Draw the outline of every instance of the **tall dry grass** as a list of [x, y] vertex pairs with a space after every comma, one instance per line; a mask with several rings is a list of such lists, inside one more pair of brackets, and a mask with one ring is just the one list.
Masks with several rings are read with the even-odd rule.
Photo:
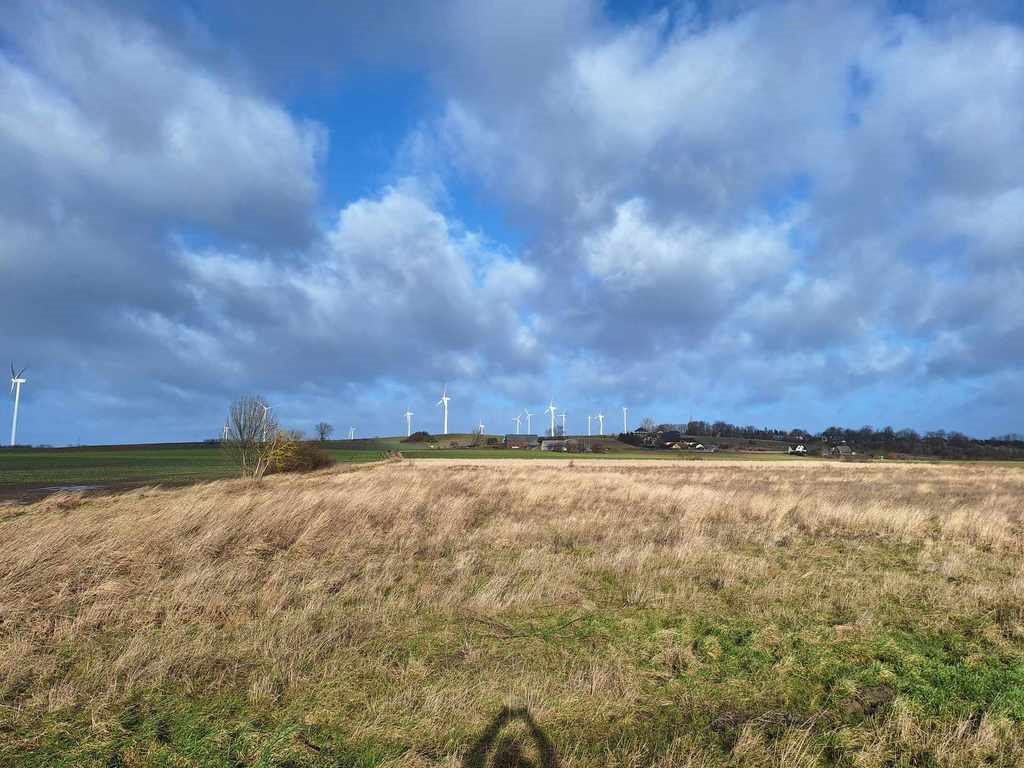
[[[652, 695], [712, 710], [678, 680], [711, 668], [715, 656], [680, 629], [648, 627], [643, 617], [724, 617], [755, 627], [757, 647], [783, 647], [787, 633], [826, 630], [845, 643], [899, 627], [926, 635], [976, 626], [991, 647], [1019, 653], [1024, 637], [1024, 472], [1014, 467], [974, 465], [889, 465], [825, 463], [468, 461], [421, 460], [268, 478], [261, 483], [223, 481], [176, 490], [145, 489], [100, 498], [61, 493], [33, 505], [0, 507], [0, 699], [6, 731], [17, 735], [21, 719], [84, 711], [101, 730], [132, 697], [171, 690], [193, 698], [242, 691], [253, 707], [274, 708], [305, 701], [305, 722], [337, 728], [353, 741], [400, 745], [401, 763], [451, 762], [498, 702], [530, 704], [538, 720], [557, 728], [563, 764], [710, 765], [723, 758], [692, 733], [681, 734], [653, 757], [641, 733], [597, 749], [591, 740], [614, 719], [650, 711]], [[991, 713], [936, 721], [899, 697], [877, 718], [842, 730], [855, 765], [887, 765], [911, 748], [925, 750], [938, 765], [967, 765], [978, 759], [1021, 760], [1019, 724]], [[738, 715], [722, 753], [737, 764], [826, 765], [815, 721], [765, 721]], [[575, 621], [590, 620], [587, 636], [571, 636]]]

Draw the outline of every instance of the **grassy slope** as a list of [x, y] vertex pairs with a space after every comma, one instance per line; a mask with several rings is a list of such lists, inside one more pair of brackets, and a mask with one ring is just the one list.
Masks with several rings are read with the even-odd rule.
[[103, 499], [57, 498], [0, 518], [0, 701], [0, 764], [43, 766], [180, 766], [454, 765], [503, 704], [527, 706], [558, 751], [562, 765], [1015, 766], [1024, 761], [1024, 617], [1022, 605], [1024, 475], [1015, 469], [948, 465], [739, 464], [533, 465], [515, 461], [469, 466], [408, 462], [269, 481], [259, 488], [236, 482]]

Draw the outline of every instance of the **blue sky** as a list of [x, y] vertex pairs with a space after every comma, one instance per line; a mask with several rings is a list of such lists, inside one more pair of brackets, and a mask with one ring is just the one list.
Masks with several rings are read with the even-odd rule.
[[1024, 431], [1024, 312], [1024, 14], [1012, 2], [599, 2], [587, 0], [336, 3], [296, 7], [285, 2], [70, 2], [15, 0], [0, 22], [0, 353], [27, 367], [18, 437], [28, 443], [126, 442], [200, 439], [216, 435], [231, 399], [250, 392], [266, 395], [285, 424], [309, 431], [321, 419], [363, 435], [399, 433], [409, 406], [420, 429], [439, 430], [439, 388], [450, 385], [452, 430], [507, 431], [523, 407], [538, 413], [553, 396], [575, 432], [597, 411], [676, 422], [688, 417], [818, 430], [832, 424], [956, 429], [983, 436]]

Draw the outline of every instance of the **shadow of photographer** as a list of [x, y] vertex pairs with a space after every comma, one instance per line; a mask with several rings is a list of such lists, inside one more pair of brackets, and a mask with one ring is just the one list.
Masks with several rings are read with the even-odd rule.
[[[557, 756], [551, 742], [532, 717], [526, 708], [514, 708], [504, 707], [493, 719], [464, 757], [462, 764], [463, 768], [553, 768], [558, 766]], [[525, 726], [527, 738], [517, 738], [517, 734], [503, 732], [507, 726], [519, 722]], [[531, 744], [536, 758], [529, 754]]]

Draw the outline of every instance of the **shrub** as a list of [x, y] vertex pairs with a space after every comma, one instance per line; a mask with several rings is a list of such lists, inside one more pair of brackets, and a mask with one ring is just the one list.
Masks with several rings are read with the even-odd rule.
[[336, 462], [327, 452], [313, 443], [307, 442], [296, 442], [295, 446], [288, 454], [273, 470], [277, 472], [299, 472], [312, 471], [330, 466]]

